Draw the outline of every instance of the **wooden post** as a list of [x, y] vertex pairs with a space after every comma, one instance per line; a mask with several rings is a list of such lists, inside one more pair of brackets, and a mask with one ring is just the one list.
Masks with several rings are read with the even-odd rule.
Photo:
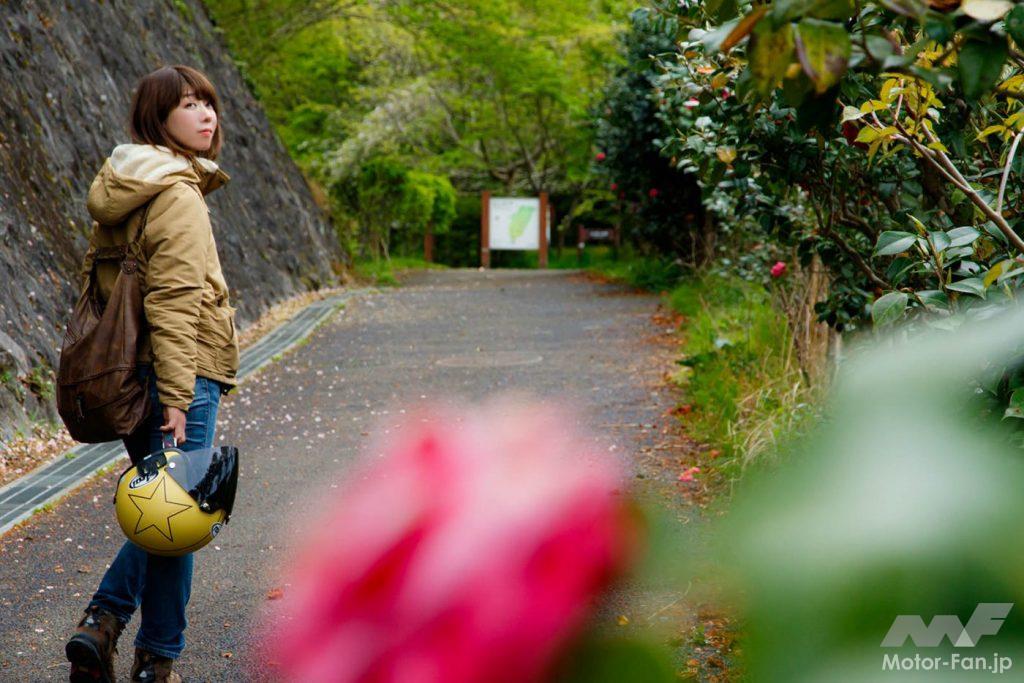
[[622, 215], [623, 207], [622, 201], [620, 200], [617, 206], [617, 211], [615, 227], [613, 257], [614, 261], [618, 261], [621, 242], [623, 223]]
[[482, 268], [490, 268], [489, 231], [489, 216], [490, 192], [486, 190], [482, 192], [481, 219], [480, 256], [480, 264]]
[[433, 258], [434, 236], [433, 234], [431, 226], [427, 226], [424, 237], [424, 261], [428, 263], [433, 263]]
[[542, 191], [540, 194], [539, 245], [539, 258], [538, 262], [539, 268], [544, 269], [548, 268], [548, 243], [547, 236], [548, 214], [548, 194]]

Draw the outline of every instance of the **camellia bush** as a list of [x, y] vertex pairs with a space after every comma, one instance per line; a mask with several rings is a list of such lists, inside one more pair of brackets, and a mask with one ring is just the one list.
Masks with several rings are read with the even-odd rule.
[[[848, 0], [782, 0], [771, 2], [656, 2], [634, 14], [633, 33], [662, 33], [637, 96], [654, 109], [659, 126], [645, 142], [697, 183], [701, 208], [714, 224], [717, 258], [764, 273], [780, 258], [820, 259], [830, 275], [830, 294], [817, 308], [820, 319], [841, 330], [910, 319], [931, 325], [952, 325], [950, 314], [962, 310], [980, 316], [1016, 294], [1024, 274], [1024, 241], [1018, 235], [1022, 161], [1018, 152], [1024, 124], [1020, 90], [1024, 82], [1024, 7], [998, 0], [853, 2]], [[615, 129], [616, 122], [606, 117], [604, 127]]]

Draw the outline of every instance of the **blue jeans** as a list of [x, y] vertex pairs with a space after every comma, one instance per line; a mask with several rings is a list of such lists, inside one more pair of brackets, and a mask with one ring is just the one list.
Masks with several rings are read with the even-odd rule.
[[[184, 631], [187, 624], [185, 609], [190, 597], [193, 566], [193, 554], [176, 557], [165, 557], [150, 554], [127, 540], [105, 574], [90, 604], [109, 611], [125, 624], [141, 604], [141, 623], [134, 645], [159, 656], [178, 658], [185, 647]], [[222, 385], [214, 380], [197, 376], [193, 399], [186, 414], [186, 442], [177, 446], [184, 451], [212, 448]], [[162, 447], [163, 408], [157, 396], [156, 379], [150, 367], [144, 367], [139, 371], [149, 376], [153, 409], [148, 422], [123, 441], [133, 463]]]

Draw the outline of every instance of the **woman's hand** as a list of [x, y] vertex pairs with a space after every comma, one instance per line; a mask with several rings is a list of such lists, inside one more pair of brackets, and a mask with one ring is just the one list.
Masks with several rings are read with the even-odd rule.
[[163, 411], [165, 423], [160, 428], [162, 432], [172, 432], [175, 441], [175, 445], [179, 445], [185, 442], [186, 413], [178, 408], [165, 406]]

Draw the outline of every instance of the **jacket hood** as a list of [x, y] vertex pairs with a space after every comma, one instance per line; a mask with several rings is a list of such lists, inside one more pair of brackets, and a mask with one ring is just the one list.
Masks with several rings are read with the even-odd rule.
[[204, 196], [224, 185], [230, 178], [211, 160], [199, 157], [193, 161], [176, 154], [166, 147], [142, 144], [125, 144], [116, 146], [90, 187], [87, 204], [89, 212], [96, 221], [104, 225], [115, 225], [120, 223], [133, 211], [167, 188], [179, 182], [185, 182], [196, 185]]

